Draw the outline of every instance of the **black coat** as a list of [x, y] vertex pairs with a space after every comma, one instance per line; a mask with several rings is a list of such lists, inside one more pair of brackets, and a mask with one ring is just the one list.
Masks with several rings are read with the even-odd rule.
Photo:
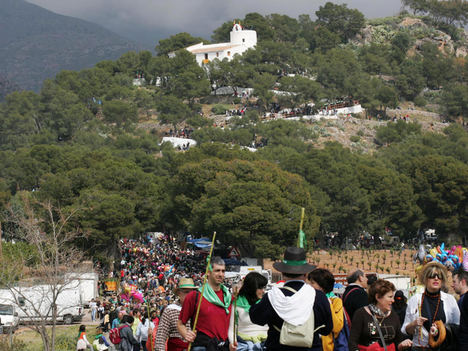
[[[320, 335], [328, 335], [332, 331], [333, 323], [331, 314], [330, 303], [324, 293], [320, 291], [316, 291], [316, 295], [313, 307], [315, 322], [315, 326], [325, 325], [315, 333], [314, 336], [313, 344], [311, 349], [281, 345], [279, 342], [280, 333], [273, 326], [277, 326], [280, 330], [284, 321], [278, 315], [272, 306], [267, 295], [268, 293], [264, 295], [260, 302], [251, 306], [249, 314], [253, 323], [260, 325], [268, 324], [269, 328], [265, 346], [268, 351], [301, 351], [312, 350], [317, 351], [322, 350], [322, 345]], [[300, 281], [292, 281], [285, 284], [297, 291], [303, 286], [304, 282]], [[282, 291], [287, 297], [293, 295], [293, 292], [283, 288]]]
[[363, 288], [358, 285], [348, 285], [346, 288], [342, 298], [344, 307], [350, 318], [351, 321], [355, 312], [360, 308], [369, 305], [368, 299], [368, 295], [364, 288]]

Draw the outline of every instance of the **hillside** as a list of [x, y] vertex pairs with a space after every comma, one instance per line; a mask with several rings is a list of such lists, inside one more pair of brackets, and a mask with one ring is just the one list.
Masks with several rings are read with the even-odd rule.
[[142, 45], [123, 38], [95, 24], [74, 18], [57, 14], [22, 0], [0, 0], [0, 5], [2, 9], [0, 13], [0, 74], [4, 75], [7, 79], [21, 88], [38, 91], [44, 79], [53, 78], [60, 70], [78, 70], [92, 66], [101, 60], [115, 59], [127, 51], [145, 49]]
[[20, 89], [17, 85], [13, 83], [8, 79], [4, 76], [0, 74], [0, 101], [2, 101], [5, 97], [7, 95], [11, 93]]
[[[228, 61], [209, 61], [207, 70], [199, 66], [192, 54], [181, 49], [171, 58], [164, 55], [152, 56], [150, 52], [128, 52], [115, 61], [108, 60], [84, 71], [65, 71], [45, 83], [39, 94], [29, 91], [10, 95], [0, 107], [0, 210], [24, 194], [40, 201], [50, 200], [59, 207], [79, 211], [75, 224], [89, 234], [86, 244], [90, 254], [106, 260], [115, 254], [115, 243], [121, 238], [153, 231], [190, 233], [196, 236], [217, 231], [221, 244], [237, 246], [245, 256], [275, 258], [296, 239], [301, 208], [305, 208], [304, 232], [310, 238], [337, 234], [340, 241], [367, 233], [380, 236], [389, 229], [404, 242], [414, 243], [420, 230], [433, 229], [447, 245], [459, 244], [468, 231], [468, 134], [465, 127], [468, 115], [468, 58], [455, 52], [466, 44], [458, 28], [450, 28], [452, 51], [439, 48], [437, 28], [429, 25], [420, 34], [398, 27], [404, 18], [383, 19], [388, 39], [380, 43], [355, 43], [350, 41], [367, 26], [364, 16], [335, 4], [331, 12], [342, 11], [358, 18], [358, 25], [353, 21], [353, 38], [341, 31], [321, 12], [317, 22], [272, 16], [247, 15], [244, 24], [258, 29], [258, 47]], [[165, 135], [190, 136], [198, 145], [179, 152], [161, 140]], [[172, 36], [164, 45], [169, 48], [181, 47], [180, 36]], [[236, 87], [225, 95], [213, 92], [213, 87]], [[335, 117], [335, 111], [349, 108], [347, 112]], [[231, 22], [221, 28], [233, 29]], [[358, 103], [366, 110], [354, 109]], [[193, 40], [188, 33], [182, 39]], [[134, 80], [136, 71], [142, 78]]]

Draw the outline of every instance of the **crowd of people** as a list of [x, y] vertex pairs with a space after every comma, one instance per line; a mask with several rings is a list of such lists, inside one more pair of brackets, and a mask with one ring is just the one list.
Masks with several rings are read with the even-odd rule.
[[178, 244], [173, 238], [164, 235], [159, 237], [147, 237], [142, 240], [122, 240], [120, 244], [122, 255], [120, 264], [121, 294], [112, 296], [96, 305], [96, 318], [101, 319], [102, 331], [109, 332], [109, 338], [100, 331], [92, 345], [86, 338], [85, 330], [81, 328], [76, 350], [130, 350], [184, 351], [190, 348], [194, 351], [316, 351], [347, 350], [351, 351], [436, 350], [468, 350], [468, 299], [463, 298], [468, 290], [468, 273], [462, 269], [453, 273], [453, 290], [461, 296], [458, 303], [452, 295], [447, 293], [448, 273], [444, 266], [436, 262], [426, 263], [419, 275], [422, 290], [408, 299], [389, 281], [381, 279], [370, 282], [363, 271], [356, 270], [347, 277], [348, 284], [341, 297], [334, 294], [335, 279], [331, 272], [308, 263], [304, 249], [293, 247], [286, 248], [283, 260], [274, 263], [273, 267], [282, 274], [282, 281], [271, 285], [261, 273], [250, 272], [240, 284], [230, 287], [225, 284], [226, 265], [220, 257], [212, 257], [207, 267], [206, 256]]
[[245, 105], [239, 109], [236, 109], [226, 110], [225, 115], [226, 113], [226, 117], [239, 116], [244, 116], [245, 113], [247, 109], [247, 106]]
[[[206, 255], [200, 253], [193, 248], [187, 248], [180, 246], [173, 237], [161, 234], [155, 235], [148, 234], [145, 238], [137, 239], [122, 239], [119, 244], [122, 259], [115, 271], [109, 273], [107, 277], [118, 278], [120, 294], [112, 294], [90, 303], [91, 315], [92, 319], [101, 321], [102, 332], [109, 333], [112, 329], [131, 324], [132, 335], [127, 329], [123, 333], [129, 337], [124, 340], [130, 340], [133, 346], [119, 344], [120, 350], [133, 350], [136, 344], [142, 350], [147, 350], [146, 343], [151, 331], [156, 335], [162, 311], [181, 300], [178, 285], [182, 278], [189, 278], [200, 287], [202, 283]], [[118, 348], [110, 340], [106, 340], [101, 349], [110, 350]], [[101, 289], [102, 293], [106, 290], [103, 278]]]
[[170, 129], [169, 131], [165, 132], [165, 135], [170, 137], [187, 138], [191, 138], [191, 136], [194, 130], [191, 128], [183, 127], [185, 128], [175, 129], [176, 130]]

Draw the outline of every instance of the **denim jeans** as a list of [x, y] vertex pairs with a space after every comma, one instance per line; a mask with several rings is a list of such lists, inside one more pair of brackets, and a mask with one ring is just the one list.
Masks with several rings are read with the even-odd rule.
[[265, 343], [254, 343], [251, 341], [246, 341], [239, 337], [238, 338], [237, 343], [238, 341], [237, 351], [262, 351], [263, 349], [263, 344]]

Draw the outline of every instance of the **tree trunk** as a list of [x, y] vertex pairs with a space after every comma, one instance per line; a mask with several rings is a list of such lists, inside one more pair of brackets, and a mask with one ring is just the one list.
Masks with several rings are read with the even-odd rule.
[[111, 257], [113, 257], [112, 267], [111, 268], [114, 273], [117, 267], [115, 263], [118, 262], [120, 263], [121, 259], [120, 251], [118, 247], [118, 239], [113, 245], [112, 243], [111, 252]]
[[55, 343], [56, 333], [57, 315], [57, 306], [55, 302], [57, 297], [55, 296], [52, 312], [52, 317], [51, 336], [51, 350], [55, 350]]
[[49, 337], [47, 333], [46, 324], [46, 320], [44, 320], [40, 322], [44, 324], [40, 326], [41, 330], [40, 335], [41, 333], [42, 342], [43, 340], [44, 351], [54, 351], [54, 350], [50, 348], [50, 342]]

